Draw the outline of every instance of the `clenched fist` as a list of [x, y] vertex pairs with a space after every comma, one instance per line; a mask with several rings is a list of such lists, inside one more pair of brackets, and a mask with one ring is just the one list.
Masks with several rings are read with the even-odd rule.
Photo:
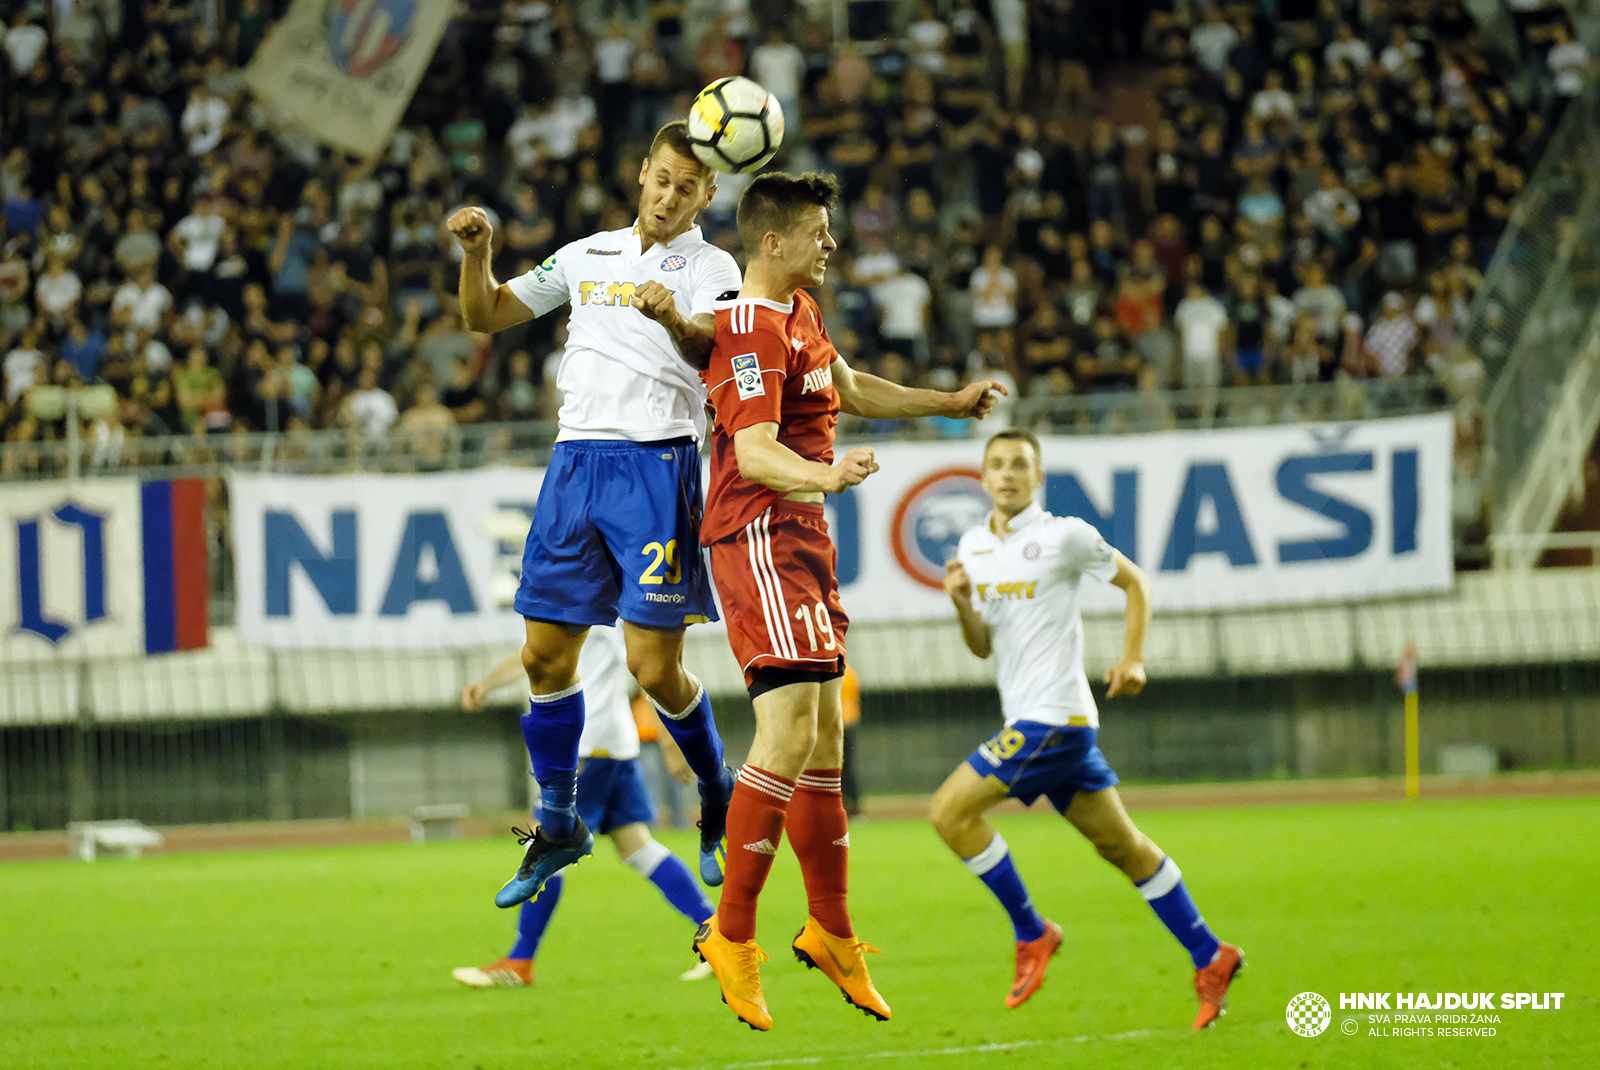
[[850, 486], [858, 485], [871, 474], [879, 470], [872, 447], [855, 447], [848, 451], [834, 468], [834, 485], [828, 488], [828, 492], [836, 494], [841, 493]]
[[972, 582], [960, 560], [952, 557], [945, 564], [947, 572], [942, 585], [947, 593], [954, 601], [970, 603], [972, 592]]
[[493, 229], [487, 215], [481, 207], [471, 206], [459, 210], [452, 215], [447, 222], [447, 228], [460, 244], [465, 252], [470, 254], [482, 249], [487, 250], [493, 235]]
[[656, 280], [649, 280], [637, 287], [631, 301], [632, 306], [650, 319], [669, 327], [681, 318], [676, 306], [673, 292]]

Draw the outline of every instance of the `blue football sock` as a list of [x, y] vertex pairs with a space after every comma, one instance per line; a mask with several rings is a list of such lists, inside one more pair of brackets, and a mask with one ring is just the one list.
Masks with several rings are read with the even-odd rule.
[[518, 912], [518, 937], [506, 957], [512, 959], [534, 959], [560, 897], [564, 881], [559, 873], [547, 880], [537, 898], [523, 903]]
[[657, 887], [672, 906], [697, 926], [709, 919], [715, 910], [686, 863], [663, 845], [653, 840], [623, 860]]
[[989, 846], [977, 856], [963, 860], [965, 864], [993, 893], [1010, 916], [1018, 941], [1030, 942], [1043, 936], [1045, 932], [1043, 919], [1033, 906], [1026, 888], [1011, 859], [1007, 845], [997, 832]]
[[703, 783], [717, 783], [724, 763], [724, 749], [712, 711], [710, 699], [703, 686], [699, 686], [694, 703], [680, 713], [669, 711], [656, 704], [662, 723], [682, 752], [689, 767]]
[[540, 824], [551, 837], [562, 838], [571, 835], [576, 819], [576, 781], [579, 739], [584, 725], [585, 707], [580, 682], [563, 691], [550, 695], [530, 696], [530, 710], [520, 720], [534, 775], [540, 787], [541, 803]]
[[1164, 858], [1156, 873], [1135, 885], [1163, 923], [1189, 952], [1195, 968], [1199, 969], [1209, 965], [1219, 950], [1219, 942], [1206, 924], [1185, 886], [1178, 866], [1169, 858]]

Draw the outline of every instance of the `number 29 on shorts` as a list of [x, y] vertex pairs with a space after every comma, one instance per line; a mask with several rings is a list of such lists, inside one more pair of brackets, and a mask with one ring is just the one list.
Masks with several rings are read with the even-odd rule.
[[[641, 555], [652, 556], [652, 560], [641, 574], [638, 582], [642, 585], [679, 584], [682, 580], [682, 563], [679, 557], [677, 539], [665, 542], [650, 542], [641, 551]], [[658, 573], [664, 566], [667, 571], [664, 576]]]

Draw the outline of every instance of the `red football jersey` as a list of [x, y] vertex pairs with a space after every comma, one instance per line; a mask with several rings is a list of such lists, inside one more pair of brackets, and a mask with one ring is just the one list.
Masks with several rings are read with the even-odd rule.
[[798, 290], [787, 305], [763, 299], [738, 299], [717, 308], [715, 343], [708, 368], [702, 374], [714, 413], [706, 507], [701, 529], [701, 541], [707, 545], [739, 531], [783, 494], [745, 479], [739, 473], [732, 435], [755, 424], [777, 422], [779, 442], [808, 460], [831, 464], [840, 400], [832, 381], [832, 365], [839, 355], [826, 334], [815, 300], [804, 290]]

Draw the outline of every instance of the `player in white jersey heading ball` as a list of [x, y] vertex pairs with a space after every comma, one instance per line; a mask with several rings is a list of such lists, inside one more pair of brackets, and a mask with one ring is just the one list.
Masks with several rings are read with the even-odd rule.
[[447, 225], [465, 249], [459, 286], [463, 319], [470, 330], [493, 333], [570, 304], [569, 341], [558, 372], [560, 432], [527, 541], [515, 607], [527, 621], [523, 660], [530, 686], [530, 708], [522, 727], [541, 794], [541, 819], [516, 875], [496, 896], [497, 906], [511, 907], [536, 895], [547, 877], [592, 852], [592, 836], [576, 812], [574, 797], [584, 706], [576, 665], [588, 628], [623, 621], [629, 669], [652, 700], [701, 785], [701, 880], [721, 883], [719, 855], [732, 783], [705, 689], [681, 665], [685, 626], [718, 616], [698, 541], [702, 502], [698, 440], [703, 436], [705, 394], [697, 374], [713, 347], [715, 298], [741, 284], [734, 258], [704, 240], [694, 220], [715, 193], [715, 175], [694, 157], [683, 122], [659, 130], [641, 167], [639, 215], [633, 227], [600, 233], [568, 244], [531, 271], [502, 284], [490, 272], [492, 227], [481, 209], [468, 207], [452, 215]]
[[1193, 1023], [1196, 1030], [1212, 1024], [1223, 1011], [1225, 992], [1243, 962], [1241, 950], [1214, 937], [1188, 893], [1177, 865], [1131, 822], [1115, 787], [1119, 780], [1097, 747], [1098, 713], [1084, 670], [1079, 588], [1085, 577], [1109, 582], [1127, 592], [1126, 633], [1122, 659], [1105, 673], [1108, 697], [1137, 694], [1144, 687], [1143, 642], [1151, 614], [1150, 583], [1144, 572], [1080, 518], [1049, 515], [1035, 500], [1045, 480], [1040, 445], [1029, 431], [1004, 431], [987, 441], [981, 479], [994, 507], [983, 526], [966, 532], [948, 566], [945, 587], [954, 603], [967, 646], [982, 659], [995, 655], [1005, 727], [954, 770], [933, 798], [931, 819], [940, 835], [1003, 904], [1016, 930], [1015, 978], [1005, 1002], [1015, 1008], [1035, 994], [1062, 942], [1062, 928], [1036, 911], [1002, 838], [984, 818], [985, 812], [1009, 796], [1030, 804], [1042, 795], [1114, 865], [1132, 880], [1156, 914], [1191, 955], [1200, 1010]]

